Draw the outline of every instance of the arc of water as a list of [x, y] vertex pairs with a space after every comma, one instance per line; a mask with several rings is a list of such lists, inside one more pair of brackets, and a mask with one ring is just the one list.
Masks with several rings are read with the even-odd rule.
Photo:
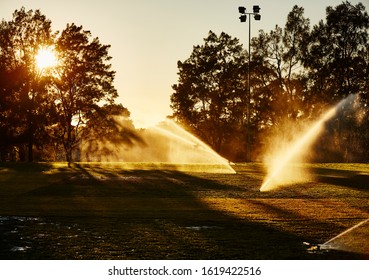
[[325, 122], [326, 122], [332, 118], [336, 115], [338, 109], [345, 103], [355, 97], [357, 95], [351, 95], [341, 101], [335, 106], [327, 111], [318, 121], [314, 123], [312, 127], [305, 132], [302, 137], [292, 144], [292, 147], [284, 154], [282, 159], [278, 163], [277, 165], [273, 167], [271, 174], [268, 175], [267, 178], [261, 186], [260, 191], [266, 191], [272, 188], [271, 184], [274, 179], [282, 172], [295, 156], [305, 150], [304, 148], [314, 142], [320, 133]]
[[357, 224], [341, 233], [334, 237], [329, 240], [323, 244], [320, 245], [320, 247], [324, 249], [324, 248], [328, 247], [328, 244], [339, 238], [348, 233], [361, 226], [369, 221], [369, 218]]
[[309, 142], [316, 138], [319, 133], [322, 126], [325, 122], [335, 115], [336, 111], [336, 108], [332, 108], [317, 122], [305, 133], [303, 137], [299, 139], [285, 155], [283, 159], [278, 164], [277, 168], [269, 175], [267, 179], [263, 184], [260, 189], [262, 191], [268, 190], [268, 187], [271, 182], [286, 166], [297, 153]]
[[190, 133], [174, 122], [166, 119], [166, 124], [170, 129], [163, 128], [158, 126], [153, 128], [160, 133], [166, 135], [183, 143], [187, 145], [195, 147], [200, 150], [206, 153], [209, 157], [214, 158], [216, 163], [226, 166], [228, 170], [232, 173], [236, 173], [234, 169], [230, 166], [228, 160], [224, 158], [217, 153], [208, 145], [192, 134]]

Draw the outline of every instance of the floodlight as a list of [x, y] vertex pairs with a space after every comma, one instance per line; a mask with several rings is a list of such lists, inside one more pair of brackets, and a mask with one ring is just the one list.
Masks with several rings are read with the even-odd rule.
[[239, 7], [238, 8], [239, 13], [244, 14], [246, 13], [246, 8], [241, 6]]
[[254, 5], [253, 8], [253, 13], [259, 13], [261, 8], [260, 9], [259, 5]]

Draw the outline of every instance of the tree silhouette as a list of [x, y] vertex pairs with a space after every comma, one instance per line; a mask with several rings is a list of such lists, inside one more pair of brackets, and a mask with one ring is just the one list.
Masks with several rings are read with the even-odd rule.
[[51, 21], [47, 19], [39, 10], [33, 11], [25, 11], [25, 7], [13, 12], [13, 19], [8, 22], [3, 20], [0, 26], [0, 60], [2, 97], [1, 116], [2, 114], [1, 126], [4, 134], [9, 141], [3, 144], [3, 150], [11, 143], [9, 142], [28, 143], [28, 160], [33, 162], [33, 148], [34, 144], [41, 145], [40, 139], [44, 136], [43, 126], [47, 120], [42, 114], [45, 104], [47, 104], [47, 97], [45, 89], [45, 84], [40, 78], [40, 74], [36, 66], [35, 56], [40, 46], [50, 44], [53, 38], [51, 31]]
[[365, 69], [368, 63], [366, 59], [369, 47], [369, 18], [364, 6], [361, 3], [354, 5], [346, 1], [334, 8], [329, 6], [326, 10], [326, 22], [320, 21], [318, 25], [314, 26], [309, 38], [309, 42], [306, 49], [306, 55], [304, 58], [304, 64], [309, 71], [312, 84], [311, 90], [318, 96], [320, 100], [324, 100], [329, 103], [334, 103], [347, 95], [361, 92], [366, 95], [364, 88], [368, 77]]
[[56, 40], [56, 49], [58, 61], [52, 86], [50, 90], [54, 97], [54, 102], [56, 110], [56, 124], [54, 127], [54, 136], [62, 142], [65, 150], [68, 163], [72, 162], [72, 152], [75, 144], [79, 141], [78, 136], [86, 123], [94, 112], [99, 109], [99, 102], [106, 102], [112, 105], [117, 96], [117, 92], [113, 85], [115, 73], [108, 62], [111, 58], [108, 53], [109, 45], [102, 45], [97, 38], [91, 38], [91, 33], [74, 24], [68, 24]]
[[[174, 112], [173, 117], [188, 127], [216, 150], [224, 155], [232, 155], [231, 159], [246, 159], [236, 155], [250, 149], [253, 153], [253, 160], [259, 156], [257, 149], [269, 135], [284, 133], [291, 134], [290, 126], [285, 124], [304, 125], [306, 120], [312, 120], [318, 117], [324, 109], [351, 94], [360, 94], [362, 108], [356, 112], [348, 111], [341, 116], [329, 130], [334, 139], [325, 137], [325, 143], [341, 143], [336, 146], [353, 147], [359, 151], [368, 150], [369, 136], [368, 130], [369, 80], [369, 18], [362, 4], [353, 5], [349, 2], [344, 2], [336, 7], [327, 7], [326, 23], [322, 21], [311, 29], [309, 19], [305, 18], [303, 7], [294, 6], [288, 16], [284, 28], [277, 26], [269, 32], [261, 30], [256, 38], [252, 38], [251, 49], [250, 79], [251, 95], [250, 101], [246, 96], [247, 83], [246, 72], [247, 61], [244, 50], [237, 40], [224, 33], [218, 36], [211, 31], [203, 44], [195, 46], [191, 55], [187, 60], [178, 62], [178, 83], [172, 86], [174, 91], [171, 97], [171, 105]], [[336, 160], [368, 159], [368, 154], [361, 152], [350, 157], [346, 148]], [[247, 118], [246, 103], [250, 102], [250, 126], [246, 132], [244, 125]], [[245, 134], [252, 132], [251, 147], [239, 148], [245, 145]]]
[[223, 32], [218, 36], [210, 30], [207, 38], [204, 39], [204, 44], [195, 46], [189, 59], [182, 62], [178, 61], [179, 75], [179, 80], [178, 84], [173, 85], [174, 92], [171, 97], [172, 107], [175, 119], [191, 128], [194, 133], [198, 135], [219, 152], [225, 141], [235, 133], [235, 129], [239, 129], [244, 123], [246, 118], [245, 113], [246, 92], [245, 89], [245, 71], [246, 54], [238, 40]]
[[288, 15], [286, 24], [284, 28], [277, 26], [269, 34], [262, 31], [259, 32], [259, 36], [252, 40], [252, 52], [254, 64], [253, 78], [254, 82], [253, 87], [253, 93], [257, 114], [255, 122], [260, 126], [267, 128], [271, 126], [276, 126], [288, 119], [295, 121], [304, 114], [304, 105], [302, 102], [305, 93], [304, 84], [306, 79], [302, 70], [302, 59], [303, 55], [302, 48], [309, 34], [309, 20], [304, 17], [304, 9], [295, 5], [292, 10]]
[[[85, 128], [91, 128], [99, 115], [100, 132], [105, 128], [112, 130], [115, 122], [109, 121], [111, 113], [121, 112], [128, 116], [130, 111], [120, 105], [115, 104], [115, 100], [118, 95], [113, 83], [115, 74], [109, 62], [111, 58], [108, 53], [110, 46], [101, 44], [98, 38], [92, 38], [91, 33], [74, 24], [68, 24], [62, 32], [52, 34], [51, 29], [51, 22], [39, 10], [26, 12], [24, 8], [15, 11], [11, 21], [2, 21], [0, 27], [0, 131], [2, 136], [0, 140], [0, 159], [16, 159], [25, 160], [26, 156], [22, 153], [25, 143], [28, 147], [28, 160], [33, 161], [33, 146], [45, 149], [50, 145], [56, 147], [60, 144], [63, 145], [68, 163], [72, 161], [73, 150], [79, 143], [81, 134], [87, 136]], [[52, 68], [44, 69], [37, 66], [37, 55], [39, 50], [46, 47], [54, 49], [57, 62]], [[130, 130], [123, 130], [126, 134], [124, 140], [128, 143], [130, 138], [136, 140], [134, 133]], [[18, 155], [10, 158], [6, 155], [15, 155], [14, 150]]]
[[[308, 71], [309, 79], [309, 90], [316, 101], [323, 102], [327, 104], [334, 104], [351, 94], [359, 94], [363, 106], [356, 112], [349, 110], [344, 111], [335, 118], [321, 142], [321, 149], [326, 151], [330, 154], [334, 154], [332, 160], [338, 161], [367, 160], [369, 156], [368, 150], [369, 130], [368, 94], [369, 84], [369, 17], [362, 3], [354, 5], [347, 1], [335, 7], [326, 7], [326, 21], [320, 21], [313, 29], [309, 38], [309, 42], [306, 46], [306, 55], [304, 59], [304, 64]], [[334, 150], [328, 143], [335, 143]]]
[[[334, 160], [367, 160], [369, 148], [369, 17], [363, 4], [353, 5], [347, 1], [335, 7], [326, 7], [326, 21], [321, 21], [311, 29], [302, 7], [294, 6], [283, 28], [278, 26], [269, 32], [261, 30], [251, 45], [251, 62], [248, 66], [247, 52], [237, 39], [223, 32], [219, 35], [209, 32], [202, 45], [195, 45], [189, 59], [178, 61], [178, 82], [172, 86], [171, 105], [174, 119], [179, 122], [223, 155], [233, 160], [245, 160], [246, 151], [252, 151], [253, 159], [257, 158], [260, 142], [273, 132], [281, 130], [286, 121], [299, 125], [304, 119], [312, 119], [319, 115], [324, 108], [351, 94], [358, 94], [363, 108], [354, 112], [349, 110], [333, 121], [327, 128], [327, 132], [322, 138], [323, 144], [334, 143], [338, 147], [345, 147]], [[113, 85], [115, 73], [111, 68], [109, 52], [110, 46], [102, 44], [81, 26], [69, 24], [59, 33], [52, 33], [51, 22], [39, 10], [33, 11], [22, 8], [13, 12], [13, 17], [10, 21], [1, 20], [0, 28], [0, 160], [34, 160], [34, 147], [46, 149], [51, 145], [64, 147], [67, 162], [73, 162], [73, 152], [80, 143], [81, 137], [89, 141], [92, 151], [94, 138], [103, 134], [103, 141], [112, 145], [123, 142], [127, 147], [138, 143], [145, 145], [129, 119], [129, 110], [115, 102], [117, 92]], [[45, 46], [53, 46], [57, 57], [57, 65], [46, 71], [37, 67], [36, 55], [39, 49]], [[246, 146], [247, 133], [252, 133], [250, 146]], [[249, 65], [251, 70], [250, 85], [246, 77]], [[350, 156], [347, 147], [360, 151]], [[251, 86], [251, 96], [246, 89]], [[329, 148], [322, 145], [321, 151]]]

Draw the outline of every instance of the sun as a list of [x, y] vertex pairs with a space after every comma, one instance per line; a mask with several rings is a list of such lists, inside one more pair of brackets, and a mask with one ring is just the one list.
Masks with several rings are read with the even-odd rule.
[[38, 51], [35, 57], [37, 66], [37, 68], [41, 71], [45, 69], [53, 67], [57, 64], [57, 60], [55, 54], [54, 49], [53, 47], [49, 47], [41, 46]]

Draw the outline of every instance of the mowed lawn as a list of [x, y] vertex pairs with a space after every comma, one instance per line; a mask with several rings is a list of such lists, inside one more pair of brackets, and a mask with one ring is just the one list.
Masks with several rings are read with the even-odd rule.
[[[269, 192], [259, 192], [265, 174], [264, 165], [256, 163], [234, 165], [237, 174], [210, 173], [206, 166], [182, 166], [177, 170], [175, 165], [151, 164], [75, 164], [69, 169], [65, 163], [46, 163], [30, 164], [0, 163], [0, 259], [7, 259], [364, 259], [369, 258], [369, 251], [353, 252], [338, 250], [309, 250], [314, 244], [322, 244], [344, 231], [369, 218], [369, 164], [308, 164], [304, 166], [313, 174], [313, 179], [308, 182], [288, 186]], [[364, 231], [364, 238], [355, 241], [364, 248], [369, 248]]]

